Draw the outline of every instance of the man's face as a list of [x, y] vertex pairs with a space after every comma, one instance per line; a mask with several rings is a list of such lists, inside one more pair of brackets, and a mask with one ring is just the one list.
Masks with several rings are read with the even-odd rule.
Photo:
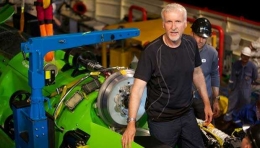
[[252, 148], [251, 142], [249, 138], [246, 136], [245, 136], [242, 141], [241, 144], [241, 148]]
[[165, 29], [166, 33], [166, 34], [170, 39], [170, 40], [174, 42], [179, 40], [181, 37], [184, 31], [187, 26], [187, 22], [184, 18], [184, 14], [182, 12], [175, 10], [177, 11], [164, 12], [163, 28]]
[[198, 36], [197, 34], [193, 33], [193, 36], [197, 43], [199, 49], [200, 49], [206, 44], [207, 40], [207, 38], [205, 37]]
[[241, 54], [241, 60], [243, 63], [247, 63], [249, 61], [250, 57], [243, 54]]

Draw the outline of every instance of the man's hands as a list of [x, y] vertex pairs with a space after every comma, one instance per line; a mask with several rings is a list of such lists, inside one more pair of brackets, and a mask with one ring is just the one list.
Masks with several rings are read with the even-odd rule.
[[212, 122], [213, 114], [212, 110], [210, 106], [210, 104], [207, 105], [206, 104], [204, 109], [205, 115], [205, 122], [204, 122], [206, 126], [210, 124]]
[[122, 148], [131, 148], [131, 144], [134, 140], [134, 138], [136, 131], [135, 122], [129, 122], [127, 127], [124, 133], [123, 134], [121, 142], [122, 142]]
[[220, 111], [219, 100], [217, 99], [215, 99], [213, 105], [213, 117], [216, 118], [220, 116]]

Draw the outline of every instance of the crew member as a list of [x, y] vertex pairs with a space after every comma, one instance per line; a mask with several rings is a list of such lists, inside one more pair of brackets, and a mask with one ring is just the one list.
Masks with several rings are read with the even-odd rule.
[[[218, 53], [216, 49], [212, 46], [208, 44], [207, 43], [207, 39], [211, 36], [212, 30], [211, 24], [209, 20], [205, 18], [199, 18], [194, 21], [194, 22], [191, 27], [192, 29], [192, 35], [196, 41], [200, 54], [202, 64], [201, 67], [202, 70], [205, 78], [208, 95], [209, 96], [213, 111], [214, 115], [214, 117], [218, 117], [220, 114], [219, 100], [220, 98], [219, 93], [220, 79], [219, 74], [218, 57]], [[204, 120], [205, 118], [204, 108], [204, 104], [202, 99], [198, 92], [196, 87], [194, 85], [193, 90], [194, 93], [193, 98], [193, 104], [194, 112], [197, 118], [200, 119]]]
[[[38, 0], [35, 2], [37, 13], [37, 17], [39, 24], [40, 29], [40, 33], [42, 37], [47, 36], [52, 36], [53, 34], [53, 8], [51, 2], [51, 0]], [[51, 51], [47, 53], [44, 58], [45, 61], [48, 62], [52, 61], [54, 58], [54, 51]]]

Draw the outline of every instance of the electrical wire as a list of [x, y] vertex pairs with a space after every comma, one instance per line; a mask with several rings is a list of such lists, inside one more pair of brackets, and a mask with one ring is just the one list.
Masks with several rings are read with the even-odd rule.
[[[106, 68], [98, 70], [95, 72], [91, 72], [85, 76], [83, 77], [71, 86], [71, 87], [66, 93], [65, 95], [63, 91], [59, 102], [53, 113], [55, 126], [61, 131], [63, 132], [64, 130], [65, 129], [61, 127], [56, 123], [58, 122], [56, 122], [61, 109], [64, 101], [68, 94], [77, 86], [82, 82], [88, 78], [93, 75], [99, 75], [101, 71], [102, 72], [110, 70], [122, 70], [127, 68], [123, 67], [109, 67], [111, 68]], [[123, 72], [121, 71], [121, 73], [125, 73]]]

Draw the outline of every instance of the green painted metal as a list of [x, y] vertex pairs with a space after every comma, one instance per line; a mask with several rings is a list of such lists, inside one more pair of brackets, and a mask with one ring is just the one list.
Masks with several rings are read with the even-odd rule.
[[14, 13], [15, 11], [13, 6], [9, 4], [6, 4], [4, 7], [0, 8], [0, 24], [4, 23], [4, 22], [10, 18]]
[[[64, 106], [60, 112], [56, 120], [57, 127], [61, 127], [65, 130], [63, 131], [58, 130], [52, 131], [55, 136], [55, 148], [58, 148], [62, 142], [64, 134], [68, 131], [77, 129], [78, 128], [82, 130], [90, 135], [90, 139], [87, 141], [87, 145], [91, 148], [121, 148], [121, 134], [108, 126], [98, 115], [98, 112], [95, 104], [97, 100], [98, 94], [98, 90], [97, 90], [86, 95], [73, 111]], [[27, 60], [24, 60], [22, 53], [20, 53], [4, 63], [0, 63], [0, 73], [1, 71], [0, 80], [0, 124], [4, 125], [6, 120], [8, 116], [12, 115], [12, 111], [10, 107], [10, 98], [14, 92], [21, 90], [25, 91], [30, 92], [30, 88], [28, 84], [28, 68], [29, 64]], [[57, 66], [58, 72], [54, 85], [45, 86], [43, 90], [43, 95], [48, 96], [52, 93], [56, 91], [56, 89], [64, 85], [67, 85], [75, 81], [80, 79], [86, 75], [84, 74], [79, 75], [76, 77], [72, 77], [71, 74], [74, 70], [72, 69], [62, 72], [61, 68], [67, 63], [63, 60], [65, 52], [61, 50], [57, 50], [55, 53], [55, 59], [52, 63]], [[53, 116], [56, 107], [59, 102], [61, 98], [60, 93], [46, 101], [45, 106], [46, 112]], [[0, 130], [0, 143], [5, 147], [12, 148], [15, 144], [5, 132]], [[70, 98], [76, 91], [80, 91], [81, 88], [80, 85], [74, 88], [68, 95], [66, 98]], [[148, 129], [144, 118], [137, 125], [143, 128]], [[133, 142], [132, 148], [143, 148], [138, 144]], [[102, 84], [106, 78], [100, 75], [98, 79]], [[86, 83], [92, 80], [94, 78], [88, 78], [82, 82]], [[5, 57], [0, 57], [0, 59]]]
[[6, 136], [6, 134], [1, 128], [0, 130], [0, 139], [1, 147], [6, 148], [15, 148], [15, 144], [14, 141], [9, 138], [7, 134]]

